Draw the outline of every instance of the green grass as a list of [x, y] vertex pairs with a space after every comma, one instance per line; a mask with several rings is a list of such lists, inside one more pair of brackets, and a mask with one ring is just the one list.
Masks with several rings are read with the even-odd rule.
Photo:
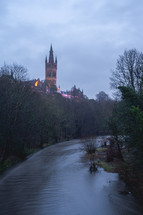
[[99, 152], [103, 152], [107, 150], [107, 148], [105, 147], [99, 147], [101, 148], [97, 148], [96, 151]]
[[7, 160], [2, 163], [0, 161], [0, 174], [4, 172], [6, 170], [12, 166], [12, 163], [9, 161]]
[[53, 144], [47, 143], [43, 144], [43, 146], [44, 148], [49, 146]]
[[115, 172], [115, 168], [111, 162], [109, 163], [99, 160], [98, 161], [97, 165], [103, 168], [105, 171], [110, 172]]

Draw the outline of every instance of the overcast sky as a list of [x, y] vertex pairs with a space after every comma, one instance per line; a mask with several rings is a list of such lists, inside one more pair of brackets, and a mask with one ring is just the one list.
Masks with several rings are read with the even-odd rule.
[[111, 70], [115, 68], [118, 56], [123, 53], [125, 49], [137, 48], [139, 51], [143, 51], [143, 0], [70, 0], [0, 0], [0, 65], [3, 65], [4, 63], [11, 64], [15, 62], [22, 65], [28, 69], [30, 79], [35, 79], [40, 78], [42, 81], [45, 77], [45, 55], [49, 56], [49, 50], [52, 42], [54, 53], [58, 60], [58, 85], [60, 85], [62, 90], [70, 89], [74, 84], [82, 89], [89, 98], [95, 98], [95, 95], [101, 91], [105, 91], [107, 94], [112, 95], [110, 88], [110, 84]]

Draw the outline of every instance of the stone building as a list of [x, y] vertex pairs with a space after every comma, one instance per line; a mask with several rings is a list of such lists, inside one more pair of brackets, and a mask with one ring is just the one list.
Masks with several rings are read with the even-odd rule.
[[57, 57], [54, 59], [53, 51], [52, 46], [51, 44], [51, 46], [49, 55], [49, 59], [48, 61], [46, 56], [45, 63], [45, 80], [46, 84], [49, 89], [53, 87], [57, 87]]

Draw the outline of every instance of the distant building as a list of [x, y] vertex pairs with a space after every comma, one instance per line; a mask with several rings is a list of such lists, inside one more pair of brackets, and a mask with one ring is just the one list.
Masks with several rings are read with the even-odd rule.
[[52, 45], [51, 46], [49, 56], [49, 61], [48, 61], [46, 56], [45, 63], [45, 80], [47, 87], [48, 88], [57, 87], [57, 56], [54, 61], [54, 57], [53, 52]]
[[49, 55], [49, 60], [47, 60], [47, 56], [46, 55], [45, 64], [45, 81], [40, 81], [40, 79], [35, 80], [34, 84], [33, 89], [41, 93], [44, 92], [46, 92], [48, 94], [54, 94], [56, 93], [61, 94], [62, 98], [63, 97], [68, 99], [77, 98], [81, 96], [76, 94], [78, 93], [79, 95], [80, 90], [75, 87], [72, 94], [71, 91], [61, 91], [60, 87], [61, 86], [57, 87], [57, 56], [54, 60], [54, 57], [52, 45], [51, 44]]

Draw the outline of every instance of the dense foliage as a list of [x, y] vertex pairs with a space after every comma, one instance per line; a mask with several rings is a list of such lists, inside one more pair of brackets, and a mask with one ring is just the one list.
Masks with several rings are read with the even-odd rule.
[[45, 93], [45, 88], [35, 88], [31, 83], [31, 81], [25, 81], [26, 70], [21, 66], [13, 64], [15, 65], [2, 67], [0, 71], [0, 160], [2, 162], [12, 156], [18, 157], [23, 159], [31, 149], [41, 147], [45, 144], [50, 144], [74, 138], [90, 137], [95, 135], [109, 133], [105, 126], [105, 121], [111, 113], [114, 102], [110, 99], [106, 93], [100, 92], [97, 96], [97, 100], [91, 100], [86, 97], [80, 89], [77, 89], [75, 85], [71, 90], [72, 98], [70, 99], [66, 99], [54, 91], [50, 94]]
[[111, 130], [113, 135], [117, 136], [121, 135], [124, 142], [129, 152], [131, 153], [135, 163], [142, 164], [143, 162], [143, 54], [134, 49], [125, 52], [117, 61], [117, 66], [115, 72], [114, 70], [111, 78], [112, 86], [116, 88], [120, 93], [121, 97], [118, 101], [115, 106], [111, 117], [109, 123], [110, 130]]

